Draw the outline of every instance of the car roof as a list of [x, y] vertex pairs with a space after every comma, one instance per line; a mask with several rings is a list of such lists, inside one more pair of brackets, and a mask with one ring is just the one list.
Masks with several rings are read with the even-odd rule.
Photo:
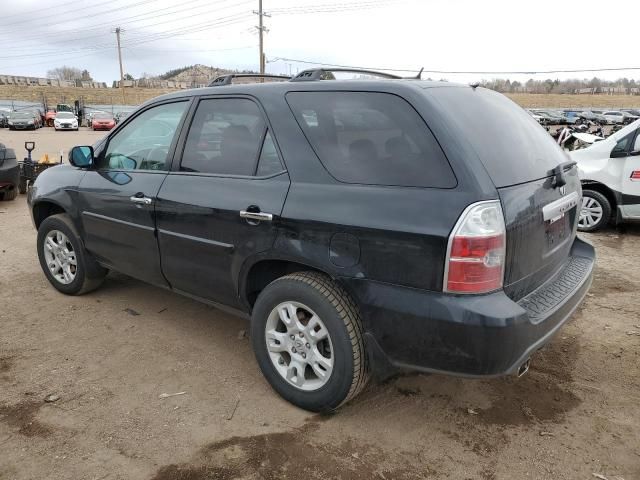
[[264, 83], [234, 84], [185, 90], [166, 94], [147, 101], [145, 105], [164, 100], [183, 98], [188, 98], [196, 96], [223, 95], [235, 94], [240, 95], [254, 95], [258, 96], [281, 95], [295, 91], [361, 91], [396, 92], [404, 90], [417, 90], [437, 88], [475, 88], [470, 86], [450, 82], [409, 79], [400, 79], [370, 80], [355, 79], [353, 80], [331, 80], [270, 82]]

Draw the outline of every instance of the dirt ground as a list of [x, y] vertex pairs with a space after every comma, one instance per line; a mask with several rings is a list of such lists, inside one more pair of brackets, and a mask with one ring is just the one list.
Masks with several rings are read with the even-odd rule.
[[[246, 337], [247, 322], [194, 301], [116, 274], [110, 274], [102, 289], [82, 297], [66, 297], [50, 287], [40, 270], [35, 251], [35, 234], [23, 195], [15, 201], [0, 203], [0, 467], [0, 480], [67, 479], [71, 480], [126, 479], [169, 480], [239, 479], [568, 479], [640, 480], [640, 255], [640, 226], [583, 236], [597, 247], [598, 265], [592, 289], [581, 309], [548, 347], [534, 356], [531, 369], [522, 379], [470, 380], [433, 375], [406, 375], [371, 385], [362, 395], [332, 416], [315, 416], [292, 406], [275, 395], [261, 375]], [[93, 143], [100, 134], [41, 131], [34, 133], [0, 131], [0, 141], [20, 150], [25, 139], [35, 138], [43, 150], [67, 149], [75, 143]], [[59, 397], [55, 402], [44, 401], [51, 394]], [[186, 393], [163, 399], [161, 394]]]

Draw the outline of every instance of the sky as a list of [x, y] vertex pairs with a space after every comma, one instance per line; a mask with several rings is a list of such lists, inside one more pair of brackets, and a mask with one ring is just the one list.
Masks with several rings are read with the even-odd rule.
[[[633, 27], [619, 28], [621, 18], [640, 19], [640, 0], [611, 0], [605, 3], [591, 0], [480, 1], [460, 0], [263, 0], [265, 28], [265, 49], [268, 73], [295, 73], [318, 63], [386, 69], [408, 69], [397, 73], [406, 75], [425, 67], [423, 78], [446, 79], [465, 83], [482, 79], [507, 78], [512, 80], [586, 78], [595, 76], [609, 80], [625, 77], [640, 79], [640, 62], [635, 54], [636, 34]], [[168, 70], [197, 63], [225, 68], [258, 69], [257, 0], [63, 0], [0, 0], [0, 75], [46, 76], [48, 70], [64, 65], [87, 69], [97, 81], [111, 82], [119, 78], [115, 27], [122, 27], [122, 50], [124, 70], [137, 78], [144, 74], [162, 74]], [[612, 72], [499, 74], [494, 72], [525, 72], [634, 67], [638, 69]], [[440, 73], [436, 71], [473, 73]]]

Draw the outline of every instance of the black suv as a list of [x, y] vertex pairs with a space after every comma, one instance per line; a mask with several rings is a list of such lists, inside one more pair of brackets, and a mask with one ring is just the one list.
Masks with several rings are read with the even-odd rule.
[[73, 148], [67, 165], [49, 169], [39, 176], [28, 198], [38, 236], [38, 255], [45, 275], [54, 287], [66, 294], [83, 294], [97, 287], [110, 269], [206, 302], [232, 308], [251, 315], [251, 338], [259, 366], [275, 390], [292, 403], [313, 411], [333, 410], [362, 391], [371, 373], [407, 369], [475, 377], [525, 373], [531, 356], [557, 332], [580, 304], [590, 285], [595, 257], [593, 248], [575, 236], [582, 191], [576, 168], [530, 115], [501, 94], [477, 87], [406, 79], [322, 80], [334, 76], [315, 71], [304, 72], [291, 81], [218, 86], [164, 95], [143, 105], [98, 144]]

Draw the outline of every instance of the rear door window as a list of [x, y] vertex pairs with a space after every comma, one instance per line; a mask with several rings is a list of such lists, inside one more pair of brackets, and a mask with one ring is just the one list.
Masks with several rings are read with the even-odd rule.
[[288, 92], [287, 101], [298, 122], [322, 163], [332, 176], [341, 182], [363, 184], [448, 188], [456, 187], [455, 176], [440, 146], [423, 120], [408, 102], [396, 95], [372, 92], [324, 92]]

